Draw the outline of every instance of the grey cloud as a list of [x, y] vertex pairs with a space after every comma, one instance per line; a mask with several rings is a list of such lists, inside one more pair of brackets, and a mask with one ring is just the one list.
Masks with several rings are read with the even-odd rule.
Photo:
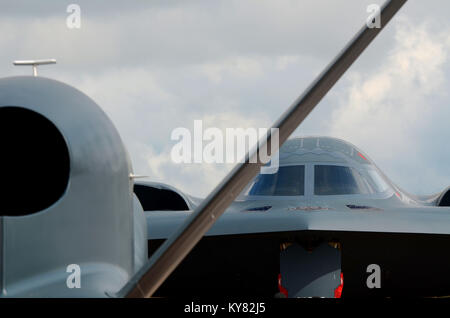
[[[191, 127], [193, 120], [215, 115], [210, 124], [220, 126], [234, 118], [258, 126], [268, 125], [274, 121], [338, 52], [365, 20], [367, 4], [380, 1], [366, 0], [337, 1], [332, 0], [310, 1], [281, 0], [277, 1], [236, 0], [232, 1], [206, 1], [38, 1], [2, 1], [0, 25], [0, 70], [3, 76], [31, 73], [28, 68], [14, 68], [10, 63], [15, 59], [55, 57], [59, 60], [56, 66], [41, 67], [40, 74], [66, 82], [84, 91], [101, 105], [117, 126], [130, 152], [136, 173], [150, 175], [153, 180], [165, 181], [197, 195], [206, 195], [230, 167], [207, 165], [182, 166], [171, 163], [168, 155], [171, 147], [170, 132], [178, 126]], [[385, 68], [398, 40], [396, 36], [402, 17], [411, 23], [409, 32], [416, 32], [423, 21], [428, 21], [430, 35], [448, 27], [449, 1], [409, 1], [401, 13], [374, 42], [299, 129], [295, 134], [339, 134], [337, 128], [331, 129], [334, 111], [346, 105], [353, 84], [352, 75], [359, 74], [363, 81]], [[425, 122], [416, 121], [411, 129], [416, 146], [388, 160], [382, 156], [382, 143], [391, 136], [381, 134], [377, 143], [372, 135], [365, 139], [352, 137], [361, 135], [358, 130], [349, 130], [345, 136], [368, 153], [400, 185], [413, 192], [432, 192], [450, 181], [444, 144], [449, 132], [442, 113], [436, 113]], [[77, 2], [82, 8], [82, 29], [70, 30], [65, 27], [66, 5]], [[445, 112], [449, 96], [429, 96], [427, 107]], [[410, 176], [420, 168], [430, 187], [423, 187]], [[448, 64], [444, 64], [444, 83], [448, 83]], [[195, 178], [196, 188], [191, 186]]]

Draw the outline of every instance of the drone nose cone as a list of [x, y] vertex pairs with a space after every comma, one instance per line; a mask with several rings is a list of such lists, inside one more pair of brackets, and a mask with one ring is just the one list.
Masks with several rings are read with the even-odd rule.
[[[3, 257], [1, 264], [4, 279], [0, 281], [2, 289], [7, 291], [9, 295], [26, 296], [36, 288], [44, 292], [46, 288], [54, 290], [55, 286], [49, 287], [49, 281], [61, 280], [61, 296], [75, 294], [77, 290], [66, 288], [66, 267], [71, 264], [79, 264], [82, 270], [93, 272], [99, 267], [91, 267], [85, 263], [102, 262], [110, 269], [112, 289], [119, 287], [133, 271], [131, 242], [133, 233], [132, 213], [133, 199], [132, 195], [131, 164], [120, 136], [110, 120], [95, 102], [77, 89], [57, 81], [40, 77], [24, 76], [0, 79], [0, 145], [2, 153], [1, 165], [2, 175], [0, 182], [8, 195], [0, 204], [0, 218], [3, 224], [0, 240]], [[36, 280], [24, 287], [20, 282], [42, 274], [42, 279]], [[49, 268], [55, 269], [52, 278], [46, 277]], [[84, 283], [86, 287], [96, 284], [91, 280]]]

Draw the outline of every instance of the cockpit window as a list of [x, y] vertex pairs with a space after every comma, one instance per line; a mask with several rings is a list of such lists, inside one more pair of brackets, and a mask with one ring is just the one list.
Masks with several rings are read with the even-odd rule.
[[315, 183], [314, 184], [314, 195], [337, 195], [360, 194], [368, 194], [369, 190], [366, 182], [359, 172], [353, 168], [345, 166], [325, 165], [315, 165], [314, 174]]
[[389, 186], [380, 175], [379, 175], [377, 171], [370, 169], [369, 168], [368, 173], [369, 175], [372, 180], [374, 185], [375, 191], [380, 193], [386, 191], [389, 187]]
[[305, 165], [298, 165], [296, 166], [290, 166], [280, 167], [277, 173], [273, 174], [261, 174], [256, 178], [255, 182], [249, 191], [249, 195], [281, 196], [300, 196], [304, 195], [304, 187]]

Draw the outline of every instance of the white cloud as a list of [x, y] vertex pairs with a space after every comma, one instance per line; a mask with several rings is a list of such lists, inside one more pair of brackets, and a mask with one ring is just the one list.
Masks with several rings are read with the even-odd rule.
[[[397, 26], [394, 47], [387, 58], [380, 57], [378, 67], [369, 73], [355, 72], [350, 76], [349, 85], [337, 108], [332, 114], [329, 131], [330, 134], [350, 141], [367, 151], [381, 168], [385, 168], [394, 181], [398, 181], [406, 190], [429, 193], [440, 190], [446, 185], [450, 184], [450, 171], [447, 160], [441, 161], [450, 157], [449, 149], [446, 145], [449, 136], [448, 119], [449, 112], [447, 103], [436, 102], [445, 97], [450, 83], [447, 72], [449, 66], [450, 38], [450, 28], [438, 30], [432, 28], [425, 22], [419, 25], [413, 24], [404, 17]], [[430, 162], [430, 150], [434, 151], [434, 162]]]
[[[200, 196], [206, 196], [232, 168], [235, 164], [220, 164], [192, 163], [188, 164], [184, 163], [177, 164], [172, 161], [170, 153], [172, 148], [177, 142], [175, 141], [168, 142], [164, 148], [160, 151], [155, 151], [151, 145], [141, 142], [129, 142], [133, 156], [135, 172], [140, 175], [148, 175], [150, 181], [156, 181], [170, 184], [190, 194]], [[261, 123], [267, 123], [263, 127], [267, 127], [268, 120], [263, 118], [249, 118], [240, 113], [226, 112], [197, 118], [203, 122], [203, 131], [210, 127], [216, 127], [222, 131], [224, 137], [226, 128], [231, 127], [240, 127], [244, 128], [253, 127], [260, 127]], [[185, 128], [189, 128], [193, 135], [193, 128], [189, 125]], [[209, 142], [204, 142], [204, 146], [208, 143]]]
[[277, 70], [281, 71], [286, 69], [288, 67], [299, 62], [300, 58], [300, 56], [296, 55], [282, 55], [284, 56], [279, 56], [276, 60], [276, 70]]
[[[304, 1], [287, 0], [153, 1], [148, 4], [141, 1], [111, 2], [107, 7], [90, 1], [80, 0], [82, 12], [82, 29], [70, 31], [66, 26], [66, 6], [54, 1], [34, 3], [19, 0], [12, 5], [5, 5], [0, 22], [0, 65], [3, 75], [30, 74], [30, 70], [13, 68], [10, 63], [15, 59], [57, 58], [57, 66], [42, 67], [39, 74], [67, 82], [80, 89], [99, 103], [116, 125], [130, 153], [136, 173], [150, 175], [151, 179], [170, 183], [190, 193], [206, 195], [230, 168], [224, 165], [175, 165], [170, 162], [170, 132], [177, 127], [192, 128], [194, 119], [203, 119], [208, 127], [268, 127], [283, 112], [366, 20], [366, 8], [373, 0], [349, 0], [338, 4], [334, 0]], [[409, 2], [356, 63], [351, 70], [330, 93], [300, 128], [303, 134], [328, 134], [347, 139], [363, 149], [396, 181], [409, 190], [429, 192], [450, 183], [448, 132], [446, 120], [450, 115], [447, 92], [449, 87], [448, 46], [449, 23], [447, 16], [449, 1]], [[432, 21], [429, 25], [413, 21]], [[339, 108], [331, 113], [337, 103]]]
[[256, 78], [262, 76], [263, 72], [262, 63], [255, 58], [239, 57], [235, 57], [237, 58], [228, 59], [220, 63], [207, 63], [202, 65], [202, 69], [207, 77], [216, 84], [221, 82], [224, 75], [240, 78]]

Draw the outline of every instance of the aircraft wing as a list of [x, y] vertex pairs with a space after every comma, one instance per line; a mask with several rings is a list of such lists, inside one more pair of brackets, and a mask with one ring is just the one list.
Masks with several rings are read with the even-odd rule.
[[[379, 209], [362, 209], [340, 208], [302, 210], [292, 206], [272, 207], [266, 211], [256, 211], [240, 210], [232, 207], [218, 219], [211, 229], [207, 232], [206, 236], [234, 235], [279, 232], [308, 231], [333, 231], [356, 232], [401, 233], [420, 234], [439, 234], [443, 235], [450, 234], [450, 208], [440, 207], [414, 207]], [[146, 212], [148, 235], [149, 240], [166, 239], [191, 215], [191, 211], [156, 212]]]

